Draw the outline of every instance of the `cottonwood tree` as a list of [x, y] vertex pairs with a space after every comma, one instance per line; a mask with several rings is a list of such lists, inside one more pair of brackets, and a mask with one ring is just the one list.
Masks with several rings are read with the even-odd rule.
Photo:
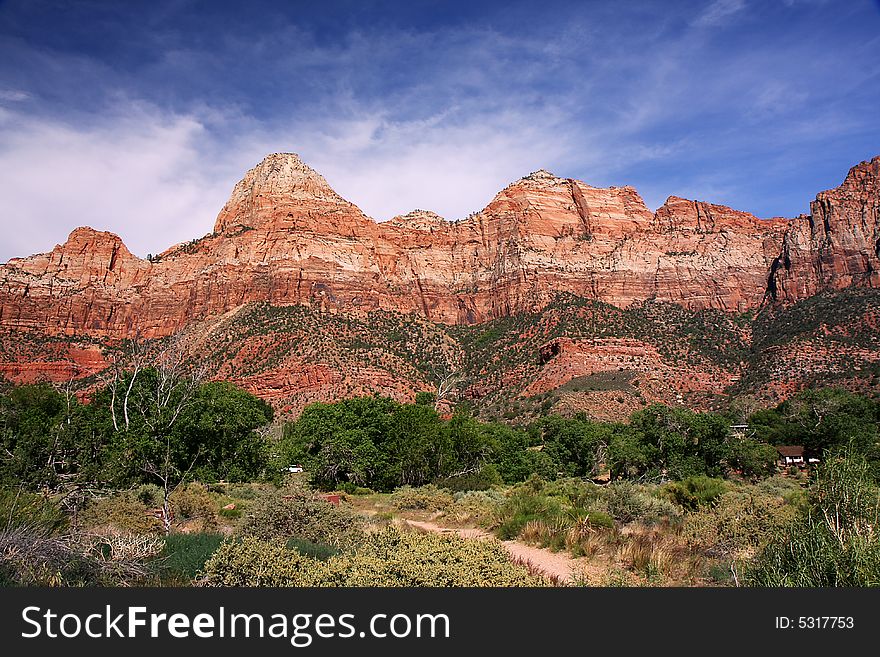
[[131, 465], [135, 465], [159, 484], [163, 495], [161, 518], [165, 533], [170, 532], [172, 517], [170, 497], [186, 479], [202, 453], [200, 444], [191, 455], [175, 429], [189, 408], [195, 403], [200, 385], [205, 377], [205, 369], [192, 366], [186, 362], [184, 346], [180, 338], [174, 338], [152, 358], [147, 358], [147, 349], [134, 340], [129, 359], [131, 370], [114, 376], [110, 389], [110, 409], [114, 428], [122, 437], [125, 455], [133, 459]]

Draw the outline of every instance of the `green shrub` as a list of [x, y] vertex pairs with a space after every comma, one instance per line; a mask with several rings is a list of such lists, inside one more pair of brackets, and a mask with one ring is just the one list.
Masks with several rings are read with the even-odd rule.
[[507, 499], [497, 512], [494, 523], [498, 537], [504, 540], [514, 539], [518, 536], [526, 524], [532, 521], [542, 521], [547, 522], [563, 514], [562, 507], [558, 501], [543, 494], [530, 493], [525, 488], [517, 491]]
[[253, 536], [262, 540], [278, 540], [285, 542], [292, 538], [304, 539], [317, 544], [325, 544], [342, 549], [351, 549], [363, 539], [363, 519], [354, 512], [342, 506], [337, 506], [317, 497], [309, 490], [299, 486], [265, 493], [254, 501], [238, 533], [245, 536]]
[[226, 494], [230, 497], [242, 500], [254, 500], [257, 496], [257, 492], [252, 486], [241, 484], [234, 484], [228, 488]]
[[808, 495], [809, 507], [788, 529], [766, 545], [746, 571], [746, 582], [752, 586], [839, 587], [880, 586], [880, 538], [877, 533], [880, 522], [880, 492], [870, 466], [862, 456], [846, 452], [838, 455], [826, 455], [825, 461], [816, 473]]
[[614, 528], [615, 525], [614, 518], [608, 514], [600, 511], [589, 511], [584, 514], [583, 519], [587, 521], [589, 525], [595, 527], [610, 528]]
[[317, 586], [322, 577], [322, 571], [326, 573], [326, 567], [320, 561], [301, 555], [298, 551], [289, 549], [282, 543], [263, 540], [253, 536], [244, 536], [239, 538], [225, 540], [206, 562], [200, 584], [204, 586], [297, 587]]
[[645, 487], [636, 485], [626, 481], [617, 481], [606, 487], [606, 507], [609, 513], [616, 520], [624, 524], [637, 521], [647, 524], [652, 524], [665, 520], [678, 520], [682, 516], [679, 508], [668, 500], [656, 497]]
[[185, 521], [200, 521], [201, 531], [208, 531], [216, 529], [217, 524], [214, 500], [203, 484], [193, 482], [180, 487], [171, 494], [170, 499], [174, 516], [176, 522]]
[[240, 518], [243, 513], [241, 509], [236, 507], [231, 509], [222, 508], [217, 512], [221, 517], [234, 520]]
[[689, 510], [695, 510], [701, 507], [713, 504], [727, 489], [724, 480], [712, 478], [702, 475], [697, 475], [678, 482], [670, 482], [661, 487], [661, 493], [671, 501]]
[[423, 486], [414, 488], [409, 486], [404, 486], [396, 489], [389, 497], [389, 502], [396, 508], [402, 510], [423, 510], [434, 511], [447, 509], [453, 502], [453, 496], [449, 491], [439, 488], [433, 484], [428, 484]]
[[132, 496], [139, 502], [149, 508], [153, 508], [160, 507], [163, 503], [163, 492], [156, 484], [143, 484], [133, 491]]
[[445, 517], [455, 522], [474, 522], [482, 524], [490, 520], [504, 502], [506, 498], [503, 494], [497, 491], [475, 491], [459, 492], [454, 495], [454, 502], [447, 510]]
[[373, 493], [376, 492], [369, 488], [359, 486], [350, 482], [341, 482], [338, 489], [350, 495], [356, 495], [358, 496], [375, 494]]
[[548, 482], [542, 487], [542, 492], [549, 497], [559, 499], [563, 505], [575, 508], [605, 509], [606, 503], [606, 493], [604, 488], [593, 483], [582, 479], [571, 477], [573, 478], [563, 478]]
[[455, 492], [488, 490], [494, 486], [504, 483], [496, 467], [490, 463], [482, 466], [479, 470], [465, 474], [435, 479], [433, 483], [442, 488]]
[[289, 549], [295, 550], [304, 556], [310, 557], [324, 561], [330, 557], [340, 553], [339, 549], [324, 543], [316, 543], [300, 538], [292, 538], [287, 541], [286, 546]]

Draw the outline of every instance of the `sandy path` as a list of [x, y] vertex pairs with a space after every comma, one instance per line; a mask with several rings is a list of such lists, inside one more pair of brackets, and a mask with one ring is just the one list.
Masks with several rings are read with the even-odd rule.
[[[573, 575], [578, 575], [591, 570], [588, 559], [582, 558], [574, 558], [564, 553], [551, 551], [546, 549], [531, 546], [512, 540], [500, 541], [510, 555], [512, 559], [528, 563], [535, 569], [551, 577], [567, 583], [571, 581]], [[472, 528], [447, 528], [428, 522], [406, 519], [407, 524], [420, 530], [438, 533], [451, 533], [467, 539], [484, 540], [494, 538], [491, 534], [480, 529]]]

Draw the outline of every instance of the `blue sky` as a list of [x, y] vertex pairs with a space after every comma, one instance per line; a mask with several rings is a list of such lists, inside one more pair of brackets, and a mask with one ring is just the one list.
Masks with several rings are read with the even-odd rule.
[[414, 208], [431, 209], [452, 220], [482, 208], [504, 185], [540, 167], [599, 186], [632, 184], [653, 210], [671, 194], [729, 205], [763, 217], [804, 213], [816, 192], [838, 185], [850, 166], [880, 153], [880, 3], [876, 0], [766, 0], [449, 2], [236, 2], [169, 0], [143, 2], [19, 0], [0, 3], [0, 260], [50, 249], [79, 224], [117, 232], [138, 256], [207, 233], [236, 181], [268, 152], [296, 151], [340, 193], [379, 221]]

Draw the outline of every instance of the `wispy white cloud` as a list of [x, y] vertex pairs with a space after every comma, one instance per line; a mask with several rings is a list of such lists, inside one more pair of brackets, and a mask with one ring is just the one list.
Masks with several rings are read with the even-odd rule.
[[732, 17], [746, 9], [747, 4], [745, 0], [712, 0], [693, 21], [692, 24], [698, 27], [714, 27], [727, 23]]
[[29, 117], [25, 114], [7, 112], [0, 122], [0, 219], [5, 229], [0, 262], [12, 257], [49, 250], [75, 227], [85, 225], [119, 234], [136, 253], [158, 252], [170, 245], [210, 231], [212, 220], [228, 190], [218, 188], [216, 172], [207, 169], [198, 143], [205, 130], [195, 117], [167, 115], [139, 102], [117, 106], [115, 116], [104, 121], [100, 127], [83, 128], [67, 125], [62, 122]]
[[6, 101], [9, 102], [21, 102], [27, 100], [31, 97], [27, 92], [16, 89], [0, 89], [0, 102]]

